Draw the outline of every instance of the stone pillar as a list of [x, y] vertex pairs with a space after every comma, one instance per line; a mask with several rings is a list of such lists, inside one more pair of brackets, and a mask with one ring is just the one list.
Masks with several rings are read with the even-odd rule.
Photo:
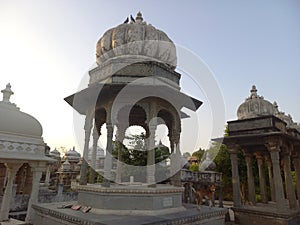
[[125, 135], [125, 129], [123, 125], [119, 125], [118, 128], [118, 133], [117, 137], [118, 145], [118, 158], [117, 162], [116, 183], [119, 184], [122, 182], [122, 162], [123, 142]]
[[240, 187], [240, 181], [238, 167], [238, 160], [237, 153], [238, 155], [239, 146], [235, 145], [229, 145], [228, 148], [230, 155], [232, 170], [232, 177], [233, 193], [233, 197], [234, 207], [241, 207], [242, 205]]
[[173, 132], [175, 131], [169, 131], [169, 135], [170, 147], [170, 151], [172, 155], [174, 152], [174, 133]]
[[[113, 135], [113, 125], [109, 122], [106, 123], [107, 135], [107, 142], [105, 159], [104, 164], [104, 180], [102, 185], [105, 187], [110, 187], [110, 182], [112, 178], [111, 175], [112, 163], [112, 159], [113, 141], [112, 143]], [[107, 116], [110, 117], [110, 116], [111, 115]]]
[[98, 129], [95, 122], [93, 130], [93, 142], [91, 158], [90, 174], [89, 179], [89, 183], [93, 184], [94, 182], [95, 184], [96, 170], [95, 172], [96, 168], [97, 152], [97, 147], [99, 138], [99, 134]]
[[3, 195], [4, 187], [5, 189], [6, 172], [6, 168], [4, 164], [0, 163], [0, 195]]
[[223, 205], [223, 198], [222, 194], [223, 188], [221, 184], [219, 187], [219, 196], [218, 194], [219, 202], [219, 207], [221, 208], [225, 207]]
[[40, 181], [44, 168], [38, 166], [34, 164], [31, 164], [31, 169], [33, 173], [32, 189], [31, 191], [30, 198], [28, 203], [27, 214], [25, 220], [26, 223], [32, 223], [34, 218], [34, 211], [32, 208], [32, 204], [34, 204], [38, 202], [38, 198]]
[[175, 130], [172, 133], [172, 141], [174, 150], [173, 151], [170, 157], [171, 163], [171, 171], [170, 169], [171, 175], [171, 182], [174, 186], [179, 187], [181, 186], [181, 159], [180, 144], [179, 139], [180, 141], [180, 132]]
[[155, 139], [156, 123], [156, 119], [152, 119], [150, 122], [149, 127], [149, 133], [150, 131], [149, 139], [147, 147], [148, 147], [147, 152], [147, 183], [151, 185], [155, 184], [155, 149], [154, 151], [155, 143]]
[[299, 153], [293, 156], [293, 165], [295, 169], [296, 175], [296, 179], [297, 190], [298, 204], [299, 208], [300, 206], [300, 158]]
[[9, 218], [10, 201], [11, 201], [13, 186], [13, 182], [15, 177], [18, 170], [22, 165], [22, 163], [6, 163], [5, 165], [7, 169], [7, 183], [3, 197], [0, 213], [0, 222], [3, 221], [7, 221]]
[[273, 175], [272, 168], [272, 164], [271, 160], [269, 156], [265, 156], [265, 160], [267, 165], [268, 171], [268, 175], [270, 188], [271, 196], [271, 201], [275, 202], [276, 201], [274, 187]]
[[266, 189], [266, 182], [264, 170], [264, 158], [262, 154], [257, 152], [255, 154], [257, 161], [258, 168], [259, 172], [259, 181], [260, 191], [262, 202], [263, 203], [268, 203], [268, 201]]
[[88, 161], [87, 163], [88, 157], [89, 146], [91, 131], [92, 127], [93, 113], [89, 112], [88, 112], [85, 119], [85, 123], [84, 127], [85, 133], [85, 140], [83, 154], [82, 164], [80, 170], [80, 182], [79, 180], [80, 185], [86, 185], [87, 183], [87, 175]]
[[247, 174], [248, 192], [248, 199], [251, 204], [254, 205], [256, 204], [256, 200], [255, 187], [253, 174], [252, 165], [253, 165], [252, 154], [246, 151], [244, 151], [244, 153], [247, 169]]
[[45, 178], [45, 185], [47, 188], [50, 184], [50, 172], [51, 164], [48, 164], [47, 167]]
[[32, 186], [32, 173], [31, 169], [29, 165], [27, 165], [26, 168], [26, 173], [25, 182], [23, 190], [23, 194], [28, 194], [28, 196], [31, 192]]
[[297, 202], [294, 187], [293, 180], [291, 172], [290, 154], [288, 152], [284, 152], [282, 162], [283, 160], [283, 168], [284, 172], [285, 180], [286, 193], [289, 204], [289, 206], [291, 209], [295, 209], [297, 206]]
[[283, 182], [282, 181], [280, 166], [280, 158], [279, 154], [280, 150], [280, 146], [278, 142], [274, 141], [270, 140], [272, 141], [267, 141], [266, 146], [269, 150], [272, 163], [273, 173], [274, 189], [277, 209], [281, 211], [285, 211], [287, 210], [287, 206], [284, 194]]

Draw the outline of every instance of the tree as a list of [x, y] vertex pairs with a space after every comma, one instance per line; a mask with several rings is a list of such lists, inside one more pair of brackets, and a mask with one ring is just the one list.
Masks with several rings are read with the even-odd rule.
[[200, 148], [198, 148], [200, 149], [192, 153], [192, 156], [195, 156], [198, 160], [200, 162], [205, 152], [205, 150]]
[[[146, 170], [140, 167], [145, 167], [147, 164], [147, 156], [148, 152], [145, 143], [146, 137], [144, 133], [139, 134], [141, 135], [136, 135], [126, 136], [125, 138], [129, 140], [129, 145], [128, 149], [124, 144], [122, 147], [121, 157], [121, 161], [127, 165], [122, 171], [122, 176], [127, 181], [130, 176], [139, 177], [141, 182], [145, 182], [146, 174]], [[169, 148], [165, 146], [161, 143], [154, 148], [155, 154], [155, 158], [156, 170], [159, 171], [162, 169], [158, 163], [167, 159], [170, 155]], [[119, 143], [114, 141], [113, 157], [117, 159], [118, 155]]]

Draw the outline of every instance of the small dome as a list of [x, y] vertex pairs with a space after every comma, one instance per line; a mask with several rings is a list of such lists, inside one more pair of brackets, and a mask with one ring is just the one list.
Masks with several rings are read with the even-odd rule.
[[273, 104], [266, 100], [261, 96], [257, 95], [257, 90], [255, 85], [253, 85], [251, 91], [250, 90], [251, 94], [250, 97], [247, 98], [244, 103], [241, 104], [238, 109], [237, 114], [239, 120], [253, 118], [262, 116], [273, 115], [274, 113], [274, 109]]
[[128, 17], [125, 22], [105, 32], [103, 36], [99, 40], [96, 47], [96, 60], [98, 65], [103, 63], [112, 59], [123, 57], [129, 58], [132, 57], [141, 56], [145, 57], [145, 61], [158, 61], [166, 64], [175, 69], [177, 62], [176, 52], [176, 48], [174, 44], [168, 36], [163, 32], [157, 29], [150, 24], [148, 24], [143, 20], [142, 15], [139, 11], [135, 20], [131, 15], [130, 23]]
[[75, 150], [75, 147], [72, 148], [74, 149], [71, 149], [65, 153], [65, 154], [64, 158], [69, 161], [79, 161], [81, 157], [80, 153]]
[[53, 156], [55, 158], [60, 158], [61, 153], [55, 148], [54, 150], [50, 152], [50, 156]]
[[13, 93], [11, 89], [11, 85], [7, 84], [5, 89], [1, 91], [3, 94], [3, 99], [0, 103], [0, 133], [3, 133], [23, 136], [26, 137], [32, 137], [41, 138], [42, 134], [42, 127], [38, 120], [26, 113], [20, 111], [20, 109], [14, 104], [10, 102], [10, 98]]

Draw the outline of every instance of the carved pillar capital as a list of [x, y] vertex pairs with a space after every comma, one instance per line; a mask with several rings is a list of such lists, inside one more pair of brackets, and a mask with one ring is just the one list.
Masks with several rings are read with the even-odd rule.
[[280, 148], [282, 145], [282, 140], [277, 138], [271, 137], [267, 138], [265, 138], [265, 145], [268, 150], [268, 151], [272, 152], [273, 151], [280, 152], [281, 149]]
[[238, 152], [239, 152], [241, 148], [240, 145], [239, 145], [235, 143], [229, 143], [227, 144], [226, 144], [228, 151], [230, 154], [238, 154]]

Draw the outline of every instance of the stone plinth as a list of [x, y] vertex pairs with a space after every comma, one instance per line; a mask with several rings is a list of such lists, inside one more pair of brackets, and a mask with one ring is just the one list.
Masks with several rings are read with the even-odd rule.
[[259, 224], [260, 225], [296, 225], [300, 224], [300, 210], [288, 210], [284, 212], [278, 212], [278, 211], [275, 205], [271, 204], [259, 204], [255, 206], [245, 206], [242, 208], [233, 208], [235, 216], [235, 219], [238, 224], [247, 225], [255, 225]]
[[[34, 204], [35, 216], [34, 225], [46, 224], [51, 225], [72, 225], [76, 224], [95, 225], [115, 225], [119, 224], [126, 225], [154, 224], [158, 225], [173, 224], [182, 224], [193, 225], [197, 224], [206, 225], [225, 225], [225, 215], [228, 209], [218, 208], [210, 208], [202, 205], [199, 209], [196, 205], [182, 205], [182, 197], [183, 187], [175, 187], [168, 185], [157, 185], [153, 188], [141, 185], [117, 186], [112, 185], [108, 188], [97, 185], [82, 185], [78, 187], [78, 202], [65, 202], [45, 204]], [[62, 206], [68, 204], [86, 206], [92, 206], [91, 210], [87, 213], [80, 211], [76, 211], [69, 208], [62, 208]]]
[[170, 209], [175, 209], [179, 210], [182, 206], [182, 193], [185, 189], [181, 187], [175, 187], [167, 185], [157, 185], [157, 187], [151, 188], [146, 186], [138, 185], [133, 185], [125, 186], [120, 185], [116, 186], [112, 186], [109, 188], [103, 187], [99, 185], [83, 185], [78, 187], [78, 203], [82, 205], [86, 205], [95, 208], [103, 210], [117, 210], [119, 214], [121, 209], [123, 214], [127, 211], [132, 213], [132, 210], [141, 211], [150, 211]]
[[184, 211], [169, 213], [149, 215], [142, 213], [135, 215], [128, 215], [105, 213], [92, 209], [89, 213], [84, 213], [80, 211], [75, 211], [71, 209], [59, 209], [59, 207], [67, 203], [52, 203], [48, 204], [37, 204], [33, 206], [36, 212], [34, 224], [35, 225], [45, 224], [50, 225], [118, 225], [139, 225], [143, 224], [154, 225], [195, 225], [225, 225], [225, 215], [228, 210], [221, 208], [210, 208], [202, 205], [200, 210], [194, 205], [183, 205]]

